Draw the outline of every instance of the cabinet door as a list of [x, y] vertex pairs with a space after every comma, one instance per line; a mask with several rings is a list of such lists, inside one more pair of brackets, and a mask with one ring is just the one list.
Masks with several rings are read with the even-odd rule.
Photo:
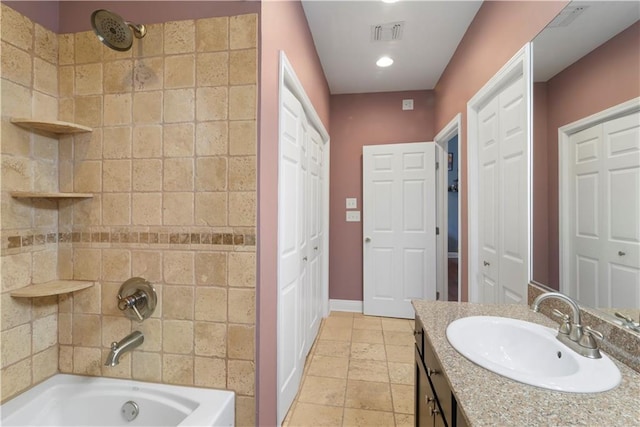
[[434, 396], [421, 359], [417, 349], [416, 348], [415, 372], [416, 378], [415, 385], [415, 427], [434, 427], [434, 420], [431, 409], [434, 402]]

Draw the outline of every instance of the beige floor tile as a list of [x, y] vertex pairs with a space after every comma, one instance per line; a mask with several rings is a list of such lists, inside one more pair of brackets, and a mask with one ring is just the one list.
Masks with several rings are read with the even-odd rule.
[[345, 407], [371, 410], [388, 411], [392, 411], [393, 407], [392, 403], [390, 387], [389, 383], [378, 382], [350, 380], [347, 383], [347, 390], [345, 402]]
[[398, 427], [414, 427], [414, 415], [402, 414], [395, 413], [395, 426]]
[[353, 329], [375, 330], [382, 330], [382, 326], [381, 319], [376, 317], [364, 317], [362, 318], [354, 318]]
[[360, 343], [352, 342], [351, 349], [351, 360], [367, 360], [386, 361], [386, 357], [385, 348], [383, 344]]
[[385, 318], [381, 319], [382, 326], [385, 331], [403, 331], [412, 333], [413, 329], [413, 325], [414, 321], [405, 319]]
[[329, 317], [350, 317], [352, 318], [357, 313], [349, 312], [335, 311], [331, 311], [329, 315]]
[[320, 355], [315, 354], [309, 364], [309, 368], [307, 375], [338, 378], [347, 378], [349, 359], [347, 358], [339, 358]]
[[348, 358], [350, 355], [350, 347], [351, 345], [349, 341], [317, 340], [316, 346], [314, 354], [335, 357], [344, 357]]
[[415, 357], [414, 354], [414, 345], [385, 345], [387, 355], [387, 359], [389, 362], [412, 363]]
[[389, 412], [375, 411], [351, 408], [345, 408], [344, 412], [343, 425], [345, 427], [355, 427], [382, 426], [387, 427], [394, 426], [394, 417], [393, 413]]
[[415, 337], [411, 331], [392, 331], [384, 330], [383, 335], [385, 344], [390, 345], [414, 345], [415, 341]]
[[389, 375], [391, 383], [400, 384], [411, 385], [413, 386], [415, 382], [415, 364], [405, 363], [392, 362], [388, 362]]
[[348, 378], [351, 380], [359, 380], [381, 382], [388, 382], [389, 380], [387, 364], [384, 362], [368, 360], [355, 360], [351, 359], [349, 365]]
[[342, 379], [311, 376], [306, 376], [303, 382], [302, 388], [298, 400], [299, 402], [312, 403], [323, 405], [339, 406], [343, 406], [345, 394], [346, 380]]
[[382, 331], [381, 329], [379, 330], [357, 329], [354, 327], [352, 334], [352, 342], [371, 343], [380, 344], [384, 343]]
[[336, 326], [324, 325], [320, 333], [320, 340], [345, 341], [351, 341], [352, 330], [351, 327], [346, 328], [344, 327]]
[[323, 327], [336, 328], [347, 329], [351, 329], [353, 326], [353, 317], [327, 317], [323, 323]]
[[300, 402], [296, 404], [296, 406], [288, 426], [293, 427], [299, 427], [332, 426], [330, 427], [340, 426], [342, 422], [343, 411], [343, 407], [336, 407], [305, 403]]
[[414, 414], [414, 387], [409, 385], [391, 384], [391, 387], [393, 399], [393, 410], [397, 413], [410, 414]]

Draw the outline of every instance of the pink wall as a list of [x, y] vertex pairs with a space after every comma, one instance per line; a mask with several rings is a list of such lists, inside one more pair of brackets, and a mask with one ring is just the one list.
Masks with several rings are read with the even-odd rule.
[[[467, 171], [466, 104], [483, 85], [526, 43], [532, 40], [557, 14], [569, 2], [565, 1], [485, 1], [479, 10], [436, 86], [435, 127], [437, 133], [458, 113], [462, 113], [462, 128], [460, 138], [461, 149], [460, 158], [461, 206], [461, 257], [466, 260], [468, 252], [467, 230], [468, 226], [467, 199]], [[468, 298], [468, 271], [466, 261], [461, 262], [462, 273], [462, 298], [465, 302]]]
[[221, 16], [227, 16], [259, 12], [260, 1], [164, 1], [160, 2], [142, 1], [3, 1], [9, 6], [47, 28], [57, 33], [70, 33], [91, 30], [90, 17], [92, 12], [97, 9], [107, 9], [117, 13], [128, 21], [144, 24], [161, 23], [161, 22]]
[[633, 98], [640, 96], [640, 22], [636, 23], [566, 69], [548, 81], [548, 116], [547, 147], [548, 173], [548, 211], [549, 261], [548, 281], [544, 283], [557, 288], [559, 284], [559, 268], [558, 211], [559, 207], [558, 190], [558, 128]]
[[276, 373], [277, 279], [276, 273], [277, 261], [277, 237], [278, 107], [279, 50], [284, 50], [297, 75], [305, 89], [326, 129], [329, 130], [329, 89], [321, 67], [300, 1], [269, 1], [261, 3], [260, 96], [259, 102], [258, 155], [258, 232], [257, 359], [257, 425], [276, 425], [276, 401], [277, 379]]
[[[363, 300], [362, 253], [362, 222], [345, 222], [345, 197], [354, 197], [358, 198], [358, 209], [362, 211], [362, 146], [367, 145], [374, 145], [395, 143], [429, 141], [434, 139], [434, 96], [433, 91], [416, 91], [341, 95], [332, 95], [330, 114], [331, 127], [330, 184], [330, 226], [329, 295], [330, 299]], [[414, 99], [414, 111], [402, 111], [402, 99]]]

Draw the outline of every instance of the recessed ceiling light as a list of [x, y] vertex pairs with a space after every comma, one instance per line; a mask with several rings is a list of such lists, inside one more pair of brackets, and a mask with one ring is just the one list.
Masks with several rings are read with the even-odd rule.
[[383, 56], [377, 60], [376, 65], [379, 67], [387, 67], [393, 64], [394, 60], [387, 56]]
[[382, 0], [383, 2], [388, 3], [394, 3], [400, 0]]

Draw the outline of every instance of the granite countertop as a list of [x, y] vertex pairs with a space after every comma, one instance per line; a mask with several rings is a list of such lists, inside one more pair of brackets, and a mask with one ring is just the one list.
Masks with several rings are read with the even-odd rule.
[[496, 374], [473, 363], [457, 352], [449, 343], [446, 337], [446, 329], [449, 323], [459, 318], [478, 315], [493, 315], [525, 320], [553, 327], [558, 325], [542, 314], [533, 312], [527, 305], [500, 305], [414, 300], [413, 305], [424, 326], [426, 339], [430, 342], [461, 408], [470, 426], [543, 426], [552, 425], [625, 426], [638, 425], [640, 421], [640, 374], [613, 358], [622, 375], [621, 384], [614, 389], [606, 392], [586, 394], [559, 392], [526, 385]]

